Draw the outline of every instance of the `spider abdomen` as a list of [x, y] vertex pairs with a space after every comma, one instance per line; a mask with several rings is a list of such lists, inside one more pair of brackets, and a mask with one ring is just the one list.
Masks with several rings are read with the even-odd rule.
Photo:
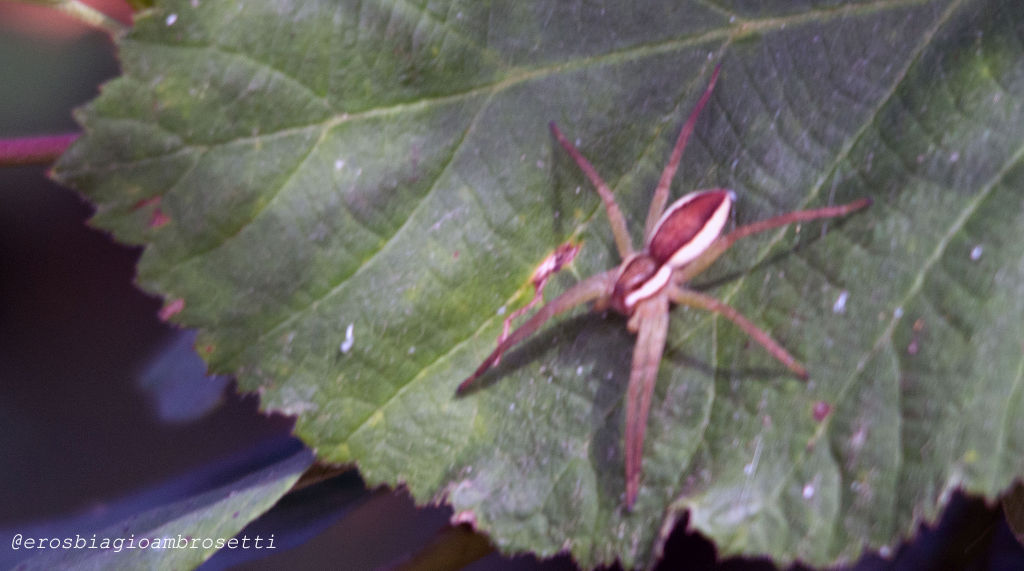
[[681, 267], [703, 253], [721, 233], [728, 219], [732, 203], [735, 199], [734, 192], [723, 189], [692, 192], [682, 197], [669, 206], [654, 227], [646, 245], [646, 251], [660, 264], [667, 264], [674, 268]]

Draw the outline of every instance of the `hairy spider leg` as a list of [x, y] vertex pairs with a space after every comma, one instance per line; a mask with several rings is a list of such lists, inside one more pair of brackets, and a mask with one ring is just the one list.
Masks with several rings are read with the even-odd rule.
[[552, 133], [560, 144], [572, 157], [581, 170], [585, 173], [596, 189], [604, 204], [620, 257], [624, 260], [634, 253], [632, 240], [620, 209], [616, 202], [610, 189], [590, 163], [573, 144], [568, 141], [553, 121], [549, 125]]
[[648, 415], [666, 340], [669, 322], [669, 299], [663, 292], [640, 302], [636, 307], [636, 312], [630, 322], [636, 324], [637, 334], [627, 392], [626, 409], [625, 461], [626, 473], [626, 507], [631, 510], [638, 493], [642, 470], [643, 448]]
[[774, 357], [788, 368], [797, 376], [802, 379], [808, 379], [808, 374], [804, 367], [780, 345], [765, 332], [747, 319], [735, 309], [713, 297], [689, 289], [683, 288], [675, 284], [670, 284], [668, 294], [674, 303], [702, 309], [724, 316], [738, 326], [749, 336], [759, 343]]
[[697, 118], [709, 99], [717, 81], [721, 65], [715, 67], [707, 87], [682, 128], [678, 136], [674, 147], [669, 159], [664, 168], [652, 198], [645, 226], [644, 237], [645, 243], [650, 240], [653, 230], [663, 213], [668, 200], [671, 183], [676, 173], [688, 140], [694, 129]]
[[793, 223], [825, 218], [841, 217], [870, 206], [873, 201], [869, 198], [863, 198], [844, 205], [792, 212], [752, 223], [738, 228], [726, 235], [719, 238], [708, 247], [702, 254], [685, 266], [676, 271], [673, 280], [676, 284], [685, 284], [705, 270], [737, 241], [742, 238], [761, 232]]
[[460, 394], [466, 391], [471, 384], [498, 361], [503, 353], [532, 334], [548, 320], [553, 317], [572, 308], [607, 295], [615, 281], [615, 270], [610, 270], [590, 277], [578, 283], [562, 294], [543, 306], [540, 310], [503, 340], [472, 374], [459, 385], [456, 392]]
[[676, 271], [669, 289], [669, 296], [674, 303], [703, 309], [722, 315], [734, 323], [800, 378], [806, 379], [808, 375], [806, 369], [776, 341], [730, 306], [714, 298], [684, 287], [691, 279], [702, 272], [734, 244], [738, 240], [756, 233], [798, 222], [843, 216], [869, 206], [872, 202], [870, 198], [864, 198], [844, 205], [793, 212], [757, 222], [738, 228], [729, 234], [719, 238], [703, 253], [690, 263]]

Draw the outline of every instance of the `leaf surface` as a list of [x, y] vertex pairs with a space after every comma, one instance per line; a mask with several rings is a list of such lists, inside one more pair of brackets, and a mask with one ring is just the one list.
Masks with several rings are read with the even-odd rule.
[[[418, 501], [444, 499], [491, 535], [501, 550], [549, 555], [568, 549], [584, 567], [620, 560], [628, 567], [651, 565], [674, 522], [689, 512], [689, 524], [715, 540], [721, 552], [827, 564], [855, 559], [864, 547], [887, 548], [936, 515], [956, 487], [993, 498], [1024, 472], [1024, 144], [1024, 17], [1012, 0], [833, 2], [611, 2], [585, 6], [562, 2], [161, 2], [120, 43], [124, 74], [78, 115], [88, 134], [61, 159], [55, 175], [82, 191], [98, 208], [94, 224], [145, 248], [137, 277], [141, 286], [166, 297], [171, 320], [200, 330], [196, 348], [216, 372], [235, 373], [242, 389], [260, 391], [265, 408], [299, 416], [295, 430], [326, 461], [357, 464], [369, 483], [406, 484]], [[677, 131], [719, 62], [723, 72], [675, 178], [674, 196], [696, 188], [729, 187], [737, 192], [736, 224], [870, 195], [875, 205], [854, 216], [748, 238], [694, 283], [737, 308], [807, 365], [812, 380], [800, 382], [728, 322], [685, 309], [674, 310], [647, 431], [642, 485], [634, 512], [623, 511], [623, 403], [633, 340], [622, 319], [575, 310], [512, 352], [464, 398], [453, 391], [492, 349], [506, 315], [531, 299], [530, 274], [559, 243], [582, 240], [583, 252], [544, 292], [549, 299], [578, 280], [619, 263], [600, 202], [546, 128], [554, 120], [610, 183], [635, 234]]]

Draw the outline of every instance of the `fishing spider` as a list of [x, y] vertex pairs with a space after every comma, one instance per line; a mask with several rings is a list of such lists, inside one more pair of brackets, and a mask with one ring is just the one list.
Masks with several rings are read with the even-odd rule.
[[502, 334], [496, 348], [457, 389], [461, 394], [480, 376], [499, 361], [502, 354], [529, 336], [551, 318], [581, 304], [593, 301], [595, 311], [612, 309], [628, 318], [627, 329], [637, 335], [626, 398], [625, 501], [627, 509], [632, 509], [639, 488], [646, 421], [668, 330], [670, 303], [703, 309], [721, 315], [734, 323], [799, 378], [807, 379], [806, 369], [776, 341], [730, 306], [706, 294], [687, 288], [686, 284], [710, 265], [740, 238], [796, 222], [843, 216], [870, 205], [871, 199], [863, 198], [845, 205], [793, 212], [740, 227], [721, 237], [736, 195], [728, 189], [701, 190], [685, 195], [666, 208], [670, 185], [698, 115], [709, 99], [720, 70], [716, 68], [706, 89], [681, 130], [654, 193], [646, 222], [644, 246], [639, 252], [634, 250], [623, 216], [609, 188], [586, 158], [564, 136], [554, 123], [549, 123], [553, 135], [591, 181], [603, 201], [622, 263], [617, 267], [583, 280], [547, 304], [511, 334]]

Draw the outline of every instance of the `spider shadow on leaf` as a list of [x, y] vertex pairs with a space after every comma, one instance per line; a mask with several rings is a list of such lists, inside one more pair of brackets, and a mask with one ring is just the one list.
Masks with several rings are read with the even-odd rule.
[[[791, 257], [799, 254], [802, 250], [812, 247], [827, 236], [822, 232], [807, 238], [801, 239], [794, 243], [784, 246], [773, 246], [770, 253], [762, 259], [751, 265], [739, 266], [719, 275], [714, 270], [708, 271], [710, 279], [696, 280], [687, 286], [699, 292], [708, 292], [738, 280], [756, 275], [760, 275]], [[850, 220], [838, 219], [829, 222], [841, 228]], [[833, 228], [829, 233], [837, 231]]]
[[[624, 461], [622, 450], [624, 403], [635, 336], [627, 332], [621, 319], [613, 314], [590, 311], [562, 319], [537, 333], [503, 356], [501, 362], [482, 376], [467, 394], [485, 390], [510, 376], [528, 376], [527, 370], [539, 362], [544, 363], [536, 374], [538, 383], [552, 383], [584, 396], [589, 402], [589, 409], [586, 413], [589, 425], [584, 429], [588, 439], [587, 453], [602, 496], [616, 498], [622, 494], [624, 479], [621, 470], [615, 469]], [[512, 382], [523, 382], [529, 379], [519, 378]]]
[[[632, 353], [631, 336], [624, 329], [618, 319], [591, 311], [570, 316], [548, 326], [503, 355], [499, 364], [492, 367], [464, 395], [485, 390], [489, 387], [539, 361], [547, 362], [537, 374], [541, 377], [583, 366], [582, 355], [589, 358], [588, 367], [594, 370], [608, 371], [614, 367], [616, 374], [611, 377], [616, 383], [602, 377], [604, 385], [619, 385], [619, 399], [629, 370], [629, 360]], [[603, 342], [604, 347], [594, 347], [601, 340], [593, 340], [598, 336], [615, 336], [615, 342]], [[614, 346], [617, 351], [607, 351], [608, 346]]]
[[[701, 360], [688, 351], [681, 349], [687, 344], [674, 342], [670, 339], [667, 344], [663, 362], [670, 362], [675, 369], [688, 370], [714, 380], [763, 381], [789, 380], [793, 378], [790, 372], [782, 367], [744, 367], [714, 366], [705, 361]], [[760, 357], [757, 343], [746, 339], [739, 351], [745, 353], [749, 350], [756, 359]]]

